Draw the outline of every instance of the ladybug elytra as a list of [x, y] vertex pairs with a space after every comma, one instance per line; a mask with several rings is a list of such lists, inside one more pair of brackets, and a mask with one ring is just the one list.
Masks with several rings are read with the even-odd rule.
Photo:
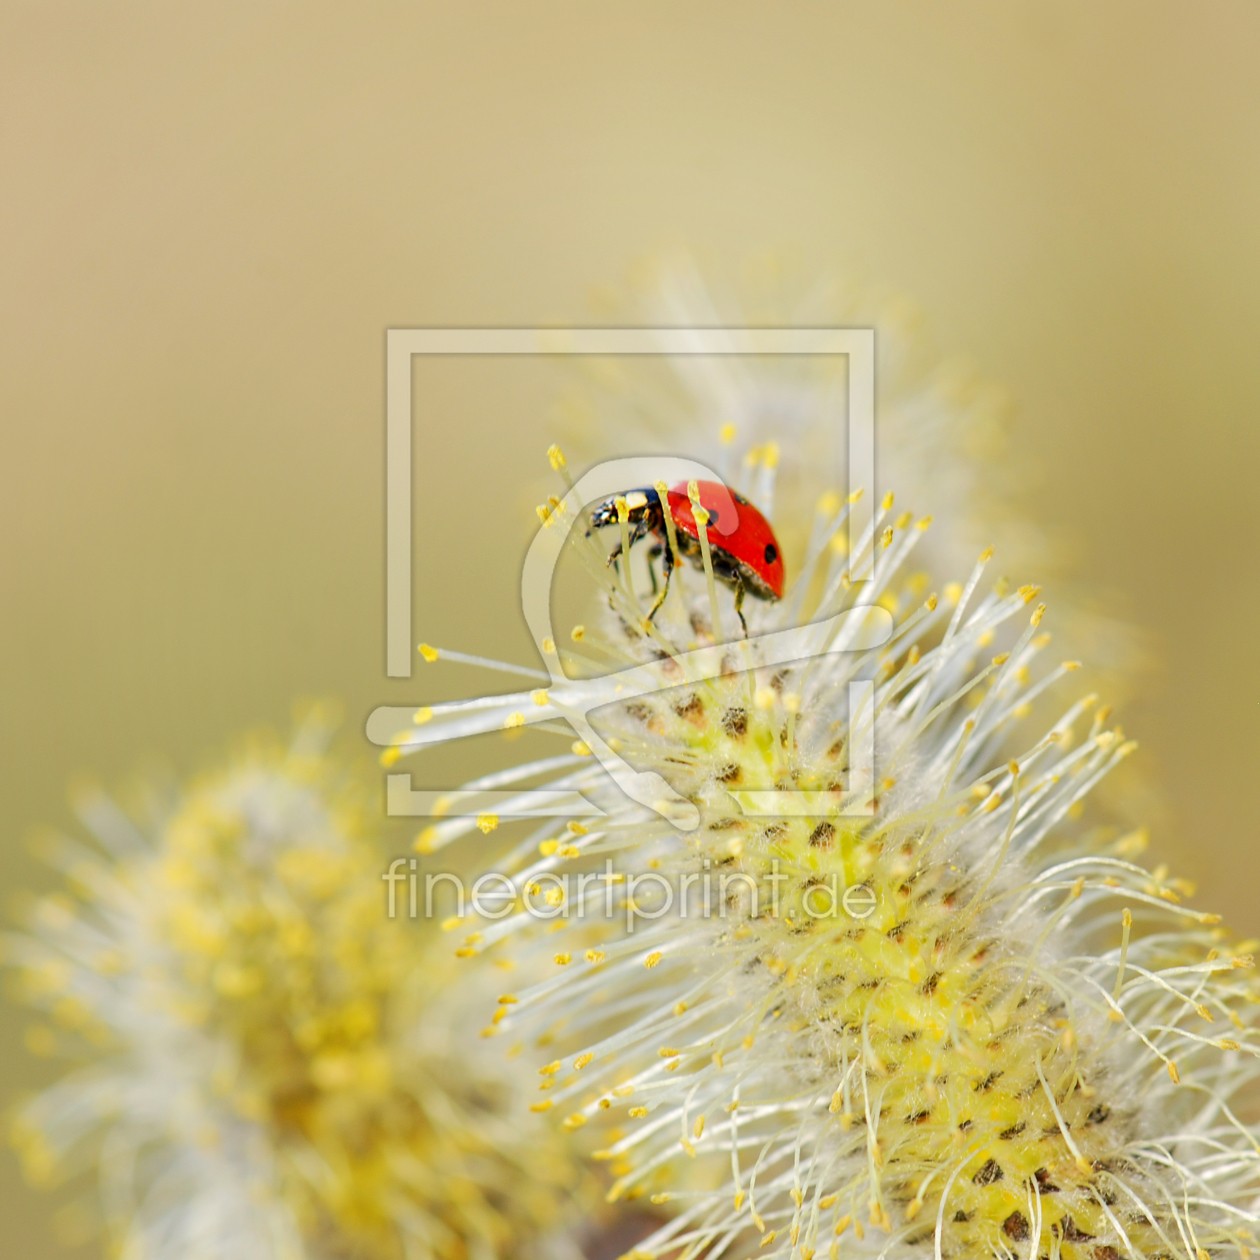
[[[779, 545], [769, 521], [742, 495], [715, 481], [696, 482], [698, 502], [708, 515], [707, 530], [714, 576], [734, 590], [736, 612], [746, 633], [742, 604], [746, 593], [770, 602], [781, 598], [784, 586], [784, 568]], [[652, 620], [665, 598], [676, 557], [671, 554], [660, 497], [655, 488], [639, 488], [623, 494], [628, 510], [631, 546], [650, 532], [657, 536], [649, 557], [661, 554], [664, 582], [647, 617]], [[668, 504], [675, 528], [679, 552], [698, 567], [704, 567], [699, 531], [686, 481], [668, 489]], [[591, 513], [591, 526], [598, 528], [619, 523], [615, 498], [602, 502]], [[619, 542], [609, 557], [609, 563], [616, 561], [622, 550]]]

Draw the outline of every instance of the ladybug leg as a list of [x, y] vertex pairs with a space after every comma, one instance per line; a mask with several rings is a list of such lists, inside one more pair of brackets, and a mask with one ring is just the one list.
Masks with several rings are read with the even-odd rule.
[[658, 589], [658, 583], [654, 566], [651, 561], [661, 557], [664, 551], [664, 547], [659, 544], [654, 544], [647, 553], [649, 573], [652, 594], [655, 595]]
[[741, 576], [737, 572], [734, 581], [734, 607], [742, 629], [744, 637], [748, 638], [748, 628], [742, 610], [742, 606], [746, 592], [746, 588]]
[[649, 621], [653, 620], [657, 612], [662, 605], [668, 593], [671, 575], [675, 562], [670, 550], [666, 546], [663, 550], [662, 567], [663, 583], [650, 610], [646, 616]]
[[[641, 519], [632, 523], [629, 538], [631, 547], [644, 537], [647, 531], [647, 523]], [[620, 541], [613, 548], [607, 559], [606, 564], [611, 566], [616, 565], [622, 553], [622, 547]]]

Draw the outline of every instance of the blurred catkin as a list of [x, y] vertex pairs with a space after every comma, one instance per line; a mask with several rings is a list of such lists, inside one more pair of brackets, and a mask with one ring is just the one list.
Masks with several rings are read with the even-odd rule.
[[436, 932], [388, 915], [380, 827], [356, 774], [327, 749], [329, 729], [315, 713], [288, 745], [266, 737], [246, 741], [228, 765], [193, 782], [137, 823], [101, 794], [83, 796], [78, 810], [95, 843], [49, 840], [46, 855], [65, 874], [65, 889], [36, 903], [25, 934], [9, 936], [4, 949], [26, 1000], [48, 1016], [27, 1035], [33, 1050], [68, 1060], [73, 1070], [18, 1111], [12, 1130], [29, 1178], [41, 1184], [95, 1170], [108, 1231], [123, 1257], [149, 1260], [310, 1258], [486, 1260], [491, 1256], [573, 1255], [571, 1194], [580, 1183], [557, 1140], [516, 1115], [517, 1083], [504, 1063], [459, 1044], [469, 989], [451, 990], [449, 951], [432, 947]]

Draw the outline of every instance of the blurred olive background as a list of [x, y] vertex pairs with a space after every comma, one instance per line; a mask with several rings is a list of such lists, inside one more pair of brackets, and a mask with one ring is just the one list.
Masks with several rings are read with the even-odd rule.
[[[690, 243], [720, 269], [780, 247], [806, 272], [843, 263], [916, 296], [943, 348], [965, 352], [1018, 400], [1012, 453], [1040, 471], [1027, 508], [1076, 540], [1080, 577], [1153, 635], [1165, 663], [1124, 717], [1173, 802], [1153, 844], [1245, 931], [1260, 929], [1255, 799], [1260, 657], [1254, 654], [1260, 418], [1260, 11], [1252, 3], [1063, 2], [824, 4], [277, 4], [151, 5], [0, 3], [0, 755], [5, 889], [49, 883], [22, 843], [37, 825], [69, 825], [65, 785], [85, 770], [114, 785], [148, 759], [187, 772], [251, 724], [286, 724], [295, 695], [340, 695], [354, 730], [375, 703], [441, 698], [485, 681], [454, 667], [387, 684], [383, 640], [383, 335], [389, 325], [592, 323], [594, 293], [657, 248]], [[417, 638], [529, 660], [513, 590], [545, 466], [559, 372], [546, 363], [424, 363], [416, 445]], [[3, 1256], [70, 1255], [52, 1236], [50, 1201], [24, 1188], [9, 1155], [0, 1156]], [[21, 1051], [21, 1020], [6, 1010], [0, 1053], [6, 1095], [48, 1076]]]

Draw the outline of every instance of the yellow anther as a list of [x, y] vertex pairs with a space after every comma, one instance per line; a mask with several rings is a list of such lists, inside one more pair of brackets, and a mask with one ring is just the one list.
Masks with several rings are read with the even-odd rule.
[[572, 629], [570, 635], [573, 642], [580, 642], [583, 640], [586, 631], [585, 626], [581, 624], [577, 624]]
[[859, 488], [848, 495], [847, 500], [849, 504], [855, 504], [860, 501], [864, 494], [864, 488]]
[[534, 508], [543, 526], [550, 526], [551, 522], [551, 514], [549, 508], [545, 505], [538, 505]]
[[1169, 1060], [1166, 1065], [1169, 1077], [1174, 1085], [1180, 1084], [1180, 1077], [1176, 1062]]
[[693, 1126], [693, 1137], [698, 1140], [702, 1136], [706, 1119], [701, 1115], [695, 1122]]
[[484, 834], [488, 834], [496, 829], [499, 823], [499, 818], [496, 814], [490, 813], [482, 813], [477, 816], [477, 826]]
[[780, 457], [780, 448], [776, 442], [771, 441], [766, 444], [762, 451], [762, 463], [768, 469], [773, 469], [777, 467]]
[[500, 996], [499, 996], [497, 1000], [500, 1005], [510, 1005], [518, 1003], [519, 999], [515, 995], [509, 994], [505, 994]]
[[616, 1097], [627, 1097], [633, 1093], [633, 1086], [628, 1084], [615, 1087], [611, 1092]]
[[572, 754], [579, 756], [588, 756], [592, 755], [592, 751], [588, 745], [582, 740], [577, 740], [572, 743], [571, 748]]
[[549, 839], [540, 842], [539, 847], [540, 855], [547, 857], [553, 855], [557, 850], [559, 846], [559, 841], [555, 839]]
[[648, 1108], [645, 1106], [636, 1106], [629, 1109], [628, 1114], [631, 1118], [642, 1118], [648, 1115]]
[[564, 953], [557, 953], [554, 957], [554, 962], [558, 965], [568, 965], [572, 959], [572, 955], [566, 952]]
[[526, 722], [525, 715], [520, 712], [512, 712], [504, 721], [504, 729], [513, 729], [523, 727]]
[[1022, 598], [1025, 604], [1030, 603], [1040, 591], [1041, 587], [1037, 585], [1030, 584], [1019, 587], [1017, 592]]
[[573, 1061], [573, 1069], [580, 1070], [591, 1063], [595, 1055], [591, 1052], [586, 1052]]
[[567, 461], [561, 449], [558, 445], [554, 444], [549, 447], [547, 452], [551, 467], [555, 471], [559, 471], [567, 467]]
[[565, 1118], [561, 1126], [570, 1131], [580, 1127], [586, 1124], [587, 1120], [586, 1116], [580, 1113], [574, 1113]]
[[670, 1201], [672, 1197], [671, 1193], [665, 1192], [651, 1195], [650, 1202], [654, 1205], [658, 1205], [666, 1203]]
[[418, 726], [427, 723], [433, 716], [431, 707], [422, 707], [417, 710], [413, 716], [413, 723]]
[[1037, 606], [1030, 618], [1030, 624], [1035, 627], [1039, 625], [1043, 617], [1047, 606], [1043, 603]]
[[679, 1049], [668, 1047], [663, 1047], [658, 1050], [659, 1057], [669, 1059], [678, 1057], [681, 1053]]
[[689, 1008], [689, 1004], [685, 1001], [678, 1001], [673, 1008], [673, 1014], [676, 1016], [680, 1016], [686, 1012]]
[[605, 953], [596, 949], [588, 949], [585, 954], [586, 961], [593, 963], [603, 962], [606, 956]]
[[400, 748], [396, 746], [392, 746], [382, 751], [379, 759], [382, 766], [387, 768], [393, 766], [401, 758], [402, 752]]
[[417, 650], [421, 654], [425, 661], [431, 663], [435, 661], [439, 658], [439, 651], [426, 643], [420, 643]]
[[531, 1112], [540, 1113], [549, 1110], [552, 1105], [552, 1100], [547, 1099], [537, 1102], [531, 1103], [529, 1108]]
[[649, 969], [653, 968], [662, 960], [663, 954], [658, 951], [654, 951], [647, 956], [644, 960], [644, 966]]
[[719, 434], [720, 441], [724, 445], [730, 445], [733, 441], [736, 435], [736, 428], [734, 424], [728, 422], [722, 425]]
[[413, 848], [417, 853], [426, 854], [433, 852], [438, 836], [438, 829], [434, 826], [428, 826], [421, 830], [417, 835], [413, 843]]
[[894, 532], [892, 528], [886, 528], [882, 531], [881, 538], [881, 546], [885, 549], [891, 546], [894, 536]]
[[548, 1076], [555, 1075], [563, 1066], [562, 1061], [556, 1060], [538, 1070], [539, 1075]]
[[883, 511], [889, 511], [893, 505], [894, 501], [894, 494], [890, 491], [883, 498], [881, 505]]
[[626, 523], [629, 519], [629, 507], [627, 499], [620, 495], [615, 498], [614, 502], [617, 513], [619, 523]]
[[541, 707], [546, 706], [549, 702], [549, 697], [546, 689], [537, 689], [531, 693], [531, 699], [535, 705]]

